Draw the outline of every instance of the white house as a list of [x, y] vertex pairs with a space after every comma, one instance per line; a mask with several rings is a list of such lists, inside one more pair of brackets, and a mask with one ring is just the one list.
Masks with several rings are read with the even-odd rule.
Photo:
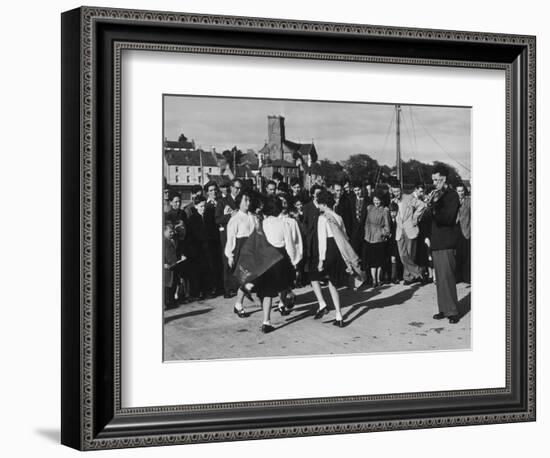
[[204, 185], [209, 179], [210, 175], [220, 175], [220, 168], [214, 152], [204, 151], [200, 149], [195, 149], [194, 141], [188, 142], [183, 133], [178, 141], [164, 141], [164, 175], [166, 180], [166, 184], [172, 186], [179, 186]]

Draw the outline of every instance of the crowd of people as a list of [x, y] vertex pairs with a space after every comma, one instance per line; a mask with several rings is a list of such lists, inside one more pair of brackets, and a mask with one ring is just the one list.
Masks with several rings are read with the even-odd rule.
[[[345, 327], [340, 305], [339, 288], [343, 286], [358, 288], [361, 284], [375, 289], [386, 283], [410, 285], [436, 282], [438, 310], [433, 319], [448, 318], [451, 324], [460, 320], [456, 287], [458, 281], [470, 282], [470, 199], [465, 185], [451, 186], [447, 183], [448, 171], [444, 166], [435, 166], [432, 175], [433, 187], [418, 182], [410, 194], [404, 193], [400, 182], [375, 187], [368, 183], [335, 182], [327, 186], [316, 184], [306, 191], [298, 178], [286, 184], [281, 175], [275, 174], [272, 181], [267, 182], [263, 193], [237, 178], [217, 185], [214, 181], [191, 188], [191, 202], [184, 204], [178, 192], [164, 191], [164, 299], [166, 309], [193, 301], [216, 297], [235, 298], [233, 311], [239, 318], [248, 318], [244, 303], [256, 293], [263, 310], [262, 333], [274, 331], [270, 318], [274, 297], [279, 299], [276, 309], [283, 315], [290, 314], [294, 305], [293, 288], [310, 285], [318, 302], [311, 314], [318, 320], [334, 309], [334, 326]], [[322, 285], [327, 285], [332, 304], [330, 308], [323, 295]]]

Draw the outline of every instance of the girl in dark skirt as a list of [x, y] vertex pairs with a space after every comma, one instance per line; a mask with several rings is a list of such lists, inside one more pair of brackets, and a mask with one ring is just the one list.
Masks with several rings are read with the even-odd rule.
[[[235, 202], [238, 207], [238, 211], [235, 211], [228, 223], [226, 231], [227, 235], [227, 240], [225, 248], [225, 255], [228, 260], [228, 264], [231, 269], [234, 269], [238, 262], [242, 247], [257, 225], [257, 217], [249, 211], [251, 200], [250, 195], [246, 190], [236, 197]], [[246, 293], [241, 287], [237, 293], [236, 302], [234, 308], [234, 313], [243, 318], [248, 316], [243, 307], [243, 301]]]
[[[320, 213], [317, 225], [317, 231], [319, 255], [318, 271], [321, 276], [328, 277], [328, 286], [335, 310], [335, 320], [333, 324], [340, 327], [345, 326], [340, 307], [340, 298], [337, 286], [345, 284], [347, 279], [347, 265], [343, 258], [335, 238], [335, 231], [339, 231], [339, 234], [345, 234], [344, 224], [342, 218], [330, 209], [333, 203], [332, 195], [328, 192], [324, 190], [318, 195], [317, 202], [319, 207]], [[321, 293], [316, 295], [319, 302], [319, 308], [315, 314], [315, 319], [319, 319], [328, 313], [328, 307]]]
[[290, 260], [289, 253], [292, 253], [292, 240], [290, 231], [288, 226], [282, 219], [278, 217], [282, 210], [282, 205], [280, 199], [275, 196], [269, 196], [266, 201], [263, 209], [264, 219], [262, 223], [263, 232], [267, 240], [282, 256], [282, 258], [256, 279], [254, 283], [258, 297], [262, 300], [263, 316], [263, 320], [261, 330], [264, 333], [272, 332], [275, 328], [271, 325], [270, 316], [273, 298], [279, 296], [280, 293], [286, 291], [291, 288], [295, 277], [294, 268]]

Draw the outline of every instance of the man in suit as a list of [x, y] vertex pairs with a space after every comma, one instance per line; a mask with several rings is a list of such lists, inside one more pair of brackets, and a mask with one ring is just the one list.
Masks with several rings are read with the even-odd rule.
[[242, 181], [236, 178], [231, 181], [230, 192], [226, 197], [219, 198], [217, 202], [215, 214], [215, 221], [218, 226], [221, 246], [223, 267], [224, 298], [229, 298], [235, 296], [238, 285], [236, 280], [231, 272], [231, 268], [229, 267], [227, 257], [223, 254], [227, 239], [226, 230], [230, 217], [237, 212], [237, 207], [235, 200], [238, 195], [241, 191], [242, 185]]
[[467, 193], [466, 187], [462, 184], [459, 184], [456, 188], [460, 204], [457, 219], [457, 231], [458, 237], [456, 259], [456, 274], [457, 282], [464, 281], [462, 282], [470, 283], [470, 260], [471, 244], [470, 240], [471, 230], [471, 202], [470, 197]]
[[[193, 267], [193, 275], [198, 291], [198, 300], [207, 299], [215, 297], [216, 277], [215, 266], [220, 264], [219, 253], [216, 252], [216, 246], [219, 242], [219, 238], [216, 232], [216, 227], [210, 225], [206, 211], [206, 198], [203, 196], [197, 196], [195, 202], [195, 211], [191, 216], [189, 220], [189, 255], [191, 263]], [[217, 253], [218, 257], [214, 258]]]
[[350, 199], [353, 217], [352, 226], [352, 232], [350, 238], [353, 247], [357, 254], [362, 258], [362, 248], [364, 232], [364, 226], [366, 218], [367, 208], [372, 201], [368, 198], [364, 196], [364, 193], [360, 183], [352, 183], [352, 191]]
[[392, 188], [392, 193], [394, 197], [392, 201], [398, 204], [398, 213], [396, 219], [396, 240], [398, 245], [399, 255], [404, 268], [403, 276], [405, 285], [409, 285], [413, 283], [423, 282], [422, 272], [419, 266], [415, 263], [417, 244], [417, 238], [419, 233], [418, 222], [422, 214], [426, 209], [426, 205], [422, 199], [423, 185], [417, 184], [413, 193], [408, 195], [403, 194], [400, 184], [396, 183]]
[[457, 239], [456, 222], [460, 204], [457, 192], [451, 189], [447, 184], [448, 170], [445, 166], [437, 165], [432, 171], [432, 179], [435, 188], [428, 199], [432, 219], [431, 242], [431, 248], [436, 280], [437, 300], [439, 312], [432, 317], [437, 320], [447, 318], [451, 324], [458, 323], [460, 318], [459, 314], [455, 275], [456, 262], [455, 253], [457, 245]]
[[333, 184], [332, 188], [334, 197], [334, 205], [333, 209], [336, 213], [342, 217], [347, 235], [351, 238], [353, 229], [353, 212], [350, 200], [348, 198], [344, 193], [344, 189], [341, 183], [338, 182]]
[[210, 180], [204, 187], [206, 199], [204, 218], [206, 230], [210, 241], [210, 253], [214, 279], [214, 288], [216, 296], [223, 293], [223, 274], [222, 249], [219, 233], [218, 225], [216, 223], [216, 210], [218, 198], [218, 188], [216, 182]]

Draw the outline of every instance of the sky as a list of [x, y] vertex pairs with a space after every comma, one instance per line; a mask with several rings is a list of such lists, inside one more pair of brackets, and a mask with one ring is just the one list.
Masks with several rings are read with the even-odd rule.
[[[360, 103], [307, 101], [166, 95], [164, 99], [164, 137], [170, 140], [176, 140], [182, 132], [189, 140], [194, 139], [196, 146], [209, 151], [214, 146], [218, 152], [236, 146], [243, 151], [250, 148], [257, 152], [264, 144], [267, 138], [267, 115], [279, 115], [285, 117], [286, 140], [305, 143], [314, 142], [320, 159], [345, 160], [352, 154], [366, 153], [382, 164], [395, 165], [396, 135], [395, 109], [394, 105]], [[471, 107], [417, 106], [402, 105], [401, 116], [401, 154], [403, 160], [415, 159], [425, 162], [442, 161], [454, 166], [463, 178], [470, 178], [471, 150]]]

